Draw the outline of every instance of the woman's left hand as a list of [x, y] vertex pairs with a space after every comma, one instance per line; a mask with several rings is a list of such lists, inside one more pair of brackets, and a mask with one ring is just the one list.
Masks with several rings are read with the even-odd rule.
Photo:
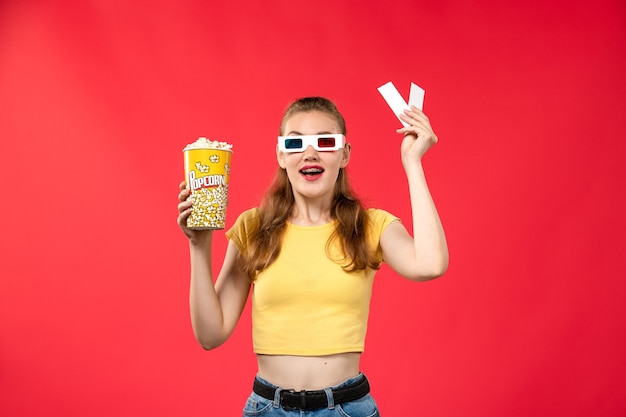
[[402, 160], [405, 167], [408, 162], [415, 161], [419, 162], [428, 149], [436, 143], [438, 139], [433, 130], [427, 116], [415, 106], [411, 106], [411, 108], [404, 111], [399, 117], [410, 126], [397, 129], [397, 133], [401, 133], [405, 135], [401, 146]]

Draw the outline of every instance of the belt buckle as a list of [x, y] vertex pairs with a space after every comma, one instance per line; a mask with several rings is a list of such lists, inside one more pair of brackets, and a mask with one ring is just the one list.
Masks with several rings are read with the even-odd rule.
[[[281, 390], [279, 396], [281, 405], [283, 409], [287, 411], [302, 410], [306, 409], [306, 390], [297, 391], [293, 389], [287, 390]], [[284, 394], [298, 394], [300, 404], [295, 406], [291, 405], [287, 405], [283, 403], [284, 398]]]

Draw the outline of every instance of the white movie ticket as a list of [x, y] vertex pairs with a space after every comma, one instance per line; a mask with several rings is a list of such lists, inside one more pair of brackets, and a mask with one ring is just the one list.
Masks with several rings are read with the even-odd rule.
[[411, 83], [409, 98], [409, 103], [407, 104], [391, 81], [378, 88], [378, 90], [400, 122], [405, 126], [408, 125], [399, 118], [400, 114], [411, 105], [414, 105], [422, 111], [425, 92], [422, 88], [413, 83]]

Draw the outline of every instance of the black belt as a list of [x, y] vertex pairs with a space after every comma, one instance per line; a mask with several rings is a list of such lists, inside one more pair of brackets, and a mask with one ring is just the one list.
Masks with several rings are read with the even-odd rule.
[[[286, 409], [312, 410], [319, 408], [324, 408], [328, 406], [327, 396], [325, 390], [305, 391], [285, 390], [281, 389], [279, 396], [281, 405]], [[363, 374], [360, 379], [348, 386], [339, 388], [332, 388], [334, 403], [339, 404], [356, 400], [362, 398], [370, 392], [370, 387], [366, 377]], [[260, 396], [266, 399], [274, 401], [276, 388], [267, 385], [257, 379], [254, 380], [253, 391]]]

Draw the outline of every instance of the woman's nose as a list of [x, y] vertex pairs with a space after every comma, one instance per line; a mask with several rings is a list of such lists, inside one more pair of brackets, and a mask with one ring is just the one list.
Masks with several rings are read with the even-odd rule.
[[303, 158], [307, 160], [315, 159], [319, 158], [318, 157], [317, 151], [312, 147], [314, 146], [310, 145], [304, 150], [303, 154]]

